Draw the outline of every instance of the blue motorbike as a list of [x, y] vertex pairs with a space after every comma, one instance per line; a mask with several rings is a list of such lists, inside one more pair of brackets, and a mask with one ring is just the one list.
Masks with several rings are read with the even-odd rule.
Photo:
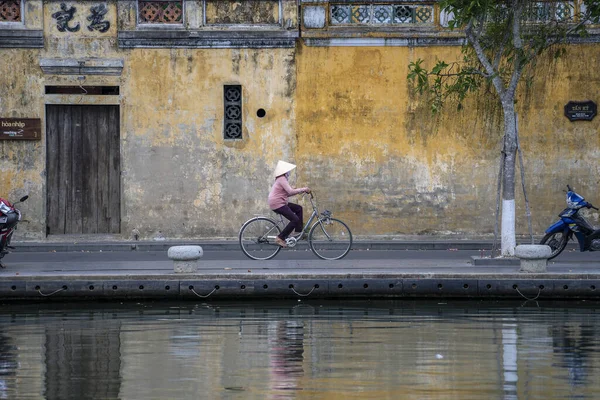
[[566, 196], [567, 207], [559, 214], [560, 220], [556, 222], [546, 229], [546, 233], [540, 243], [547, 245], [552, 249], [550, 260], [559, 255], [565, 248], [568, 242], [575, 235], [579, 244], [580, 251], [600, 251], [600, 229], [594, 229], [579, 213], [580, 209], [587, 208], [598, 209], [590, 203], [585, 201], [583, 197], [573, 191], [571, 187], [567, 185], [568, 190]]

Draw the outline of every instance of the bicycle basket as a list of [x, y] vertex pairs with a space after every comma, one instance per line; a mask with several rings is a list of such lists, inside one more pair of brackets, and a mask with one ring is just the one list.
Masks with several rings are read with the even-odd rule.
[[324, 218], [330, 218], [332, 216], [332, 212], [328, 210], [324, 210], [321, 214]]

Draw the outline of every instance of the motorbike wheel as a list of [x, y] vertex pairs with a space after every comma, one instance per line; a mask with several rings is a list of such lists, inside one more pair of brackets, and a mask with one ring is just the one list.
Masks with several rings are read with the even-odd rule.
[[554, 233], [549, 233], [544, 236], [541, 241], [540, 244], [544, 245], [548, 245], [552, 251], [551, 255], [548, 259], [552, 259], [558, 256], [565, 248], [567, 244], [569, 239], [569, 235], [564, 232], [556, 232]]
[[1, 239], [0, 237], [0, 259], [1, 259], [8, 253], [7, 248], [9, 241], [6, 237], [2, 237]]
[[1, 260], [7, 253], [6, 249], [7, 241], [3, 238], [1, 239], [0, 240], [0, 269], [4, 269], [6, 267], [2, 264]]

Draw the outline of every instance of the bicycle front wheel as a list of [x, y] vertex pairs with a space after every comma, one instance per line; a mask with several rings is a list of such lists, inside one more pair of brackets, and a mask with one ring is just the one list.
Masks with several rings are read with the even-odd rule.
[[246, 222], [242, 227], [239, 234], [239, 240], [240, 246], [244, 254], [250, 258], [256, 260], [267, 260], [273, 258], [282, 248], [275, 243], [275, 239], [281, 232], [279, 227], [272, 219], [261, 217], [257, 217]]
[[348, 226], [343, 222], [334, 218], [323, 220], [318, 220], [311, 228], [308, 239], [310, 247], [314, 254], [320, 258], [326, 260], [337, 260], [342, 258], [347, 255], [351, 248], [352, 244], [352, 235]]

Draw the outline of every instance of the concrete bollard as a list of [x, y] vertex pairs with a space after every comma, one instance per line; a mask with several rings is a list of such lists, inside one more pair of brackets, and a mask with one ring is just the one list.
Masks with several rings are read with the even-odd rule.
[[547, 271], [547, 262], [552, 252], [551, 248], [546, 245], [520, 245], [515, 247], [515, 256], [520, 259], [520, 272], [533, 272], [538, 273]]
[[203, 251], [201, 246], [191, 245], [187, 245], [185, 246], [173, 246], [168, 249], [168, 257], [173, 260], [174, 268], [174, 273], [192, 273], [197, 272], [199, 265], [199, 260], [203, 255]]

